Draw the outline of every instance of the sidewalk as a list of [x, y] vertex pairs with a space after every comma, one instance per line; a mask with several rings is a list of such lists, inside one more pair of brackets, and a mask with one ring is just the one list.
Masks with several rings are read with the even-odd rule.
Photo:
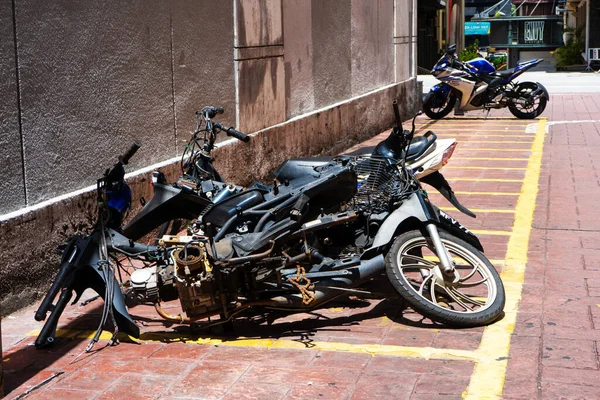
[[[105, 349], [106, 338], [100, 341], [92, 354], [81, 354], [98, 322], [103, 301], [68, 307], [62, 319], [62, 334], [53, 349], [38, 351], [31, 345], [41, 325], [33, 320], [33, 307], [2, 319], [2, 340], [6, 398], [12, 399], [47, 378], [55, 378], [29, 395], [27, 399], [179, 399], [202, 398], [246, 399], [433, 399], [487, 398], [526, 399], [544, 398], [591, 399], [600, 398], [600, 368], [597, 343], [600, 338], [600, 218], [597, 211], [600, 186], [600, 94], [554, 95], [541, 120], [519, 121], [506, 112], [493, 110], [486, 121], [479, 112], [435, 122], [421, 116], [418, 121], [420, 131], [433, 130], [441, 138], [456, 137], [460, 143], [444, 172], [462, 203], [476, 211], [478, 219], [471, 219], [454, 210], [442, 197], [430, 191], [431, 200], [478, 235], [488, 256], [502, 274], [507, 290], [506, 316], [502, 320], [486, 328], [456, 330], [433, 324], [407, 308], [399, 298], [375, 299], [350, 298], [313, 313], [270, 317], [274, 320], [244, 320], [234, 323], [235, 336], [223, 336], [221, 330], [200, 334], [162, 322], [150, 307], [137, 306], [130, 311], [142, 325], [142, 339], [136, 343], [125, 342]], [[388, 134], [384, 133], [362, 145], [372, 145]]]

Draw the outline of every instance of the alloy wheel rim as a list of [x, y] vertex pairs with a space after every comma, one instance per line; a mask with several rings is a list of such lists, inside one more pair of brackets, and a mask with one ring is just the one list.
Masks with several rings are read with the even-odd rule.
[[[439, 268], [439, 262], [430, 241], [421, 237], [411, 239], [402, 245], [396, 256], [402, 279], [429, 303], [446, 311], [461, 314], [470, 314], [483, 311], [492, 306], [497, 293], [497, 285], [490, 272], [489, 267], [471, 252], [452, 242], [442, 239], [443, 244], [447, 249], [455, 262], [455, 267], [460, 275], [458, 283], [450, 284], [441, 280], [435, 272], [433, 268]], [[410, 251], [421, 249], [421, 255], [409, 254]], [[435, 256], [429, 256], [423, 253], [422, 249], [427, 249], [428, 253]], [[428, 271], [428, 275], [423, 274]]]

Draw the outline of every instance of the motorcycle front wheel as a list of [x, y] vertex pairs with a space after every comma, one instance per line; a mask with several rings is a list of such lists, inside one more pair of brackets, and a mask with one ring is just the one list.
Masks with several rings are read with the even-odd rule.
[[409, 304], [414, 310], [433, 321], [442, 323], [449, 326], [465, 328], [486, 325], [499, 318], [502, 314], [505, 302], [504, 288], [498, 272], [484, 255], [470, 244], [440, 229], [442, 242], [451, 256], [459, 276], [450, 283], [441, 278], [439, 268], [440, 263], [430, 238], [425, 236], [418, 229], [401, 234], [396, 238], [385, 259], [387, 275], [395, 289]]
[[448, 115], [453, 108], [456, 102], [456, 97], [451, 93], [446, 96], [439, 90], [430, 100], [423, 104], [423, 110], [428, 117], [432, 119], [440, 119]]
[[518, 89], [519, 98], [521, 99], [525, 98], [531, 101], [525, 105], [517, 104], [509, 105], [508, 107], [511, 113], [516, 117], [522, 119], [533, 119], [542, 114], [546, 107], [547, 101], [545, 97], [541, 94], [538, 95], [531, 98], [531, 93], [539, 88], [534, 82], [523, 82]]

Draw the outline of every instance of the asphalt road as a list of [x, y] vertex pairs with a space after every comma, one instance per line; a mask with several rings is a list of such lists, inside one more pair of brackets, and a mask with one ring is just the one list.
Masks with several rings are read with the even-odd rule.
[[[566, 93], [596, 93], [600, 92], [600, 73], [568, 72], [541, 72], [534, 71], [530, 72], [525, 72], [517, 81], [533, 81], [542, 83], [551, 94]], [[418, 80], [423, 82], [423, 89], [425, 93], [434, 85], [440, 82], [431, 75], [419, 75]]]

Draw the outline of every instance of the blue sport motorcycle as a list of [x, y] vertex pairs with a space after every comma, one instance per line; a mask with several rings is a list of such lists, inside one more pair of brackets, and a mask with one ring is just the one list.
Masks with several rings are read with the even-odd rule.
[[549, 99], [549, 93], [539, 82], [513, 82], [517, 77], [526, 71], [541, 63], [543, 59], [537, 59], [519, 63], [517, 67], [504, 71], [497, 71], [492, 64], [483, 58], [476, 58], [467, 62], [460, 62], [456, 55], [456, 45], [452, 45], [434, 67], [432, 73], [441, 83], [433, 86], [428, 94], [423, 98], [423, 110], [431, 119], [440, 119], [448, 115], [455, 105], [458, 98], [459, 104], [458, 109], [464, 111], [485, 109], [489, 112], [492, 108], [501, 108], [508, 107], [511, 113], [518, 118], [525, 119], [533, 119], [540, 115], [544, 110]]

